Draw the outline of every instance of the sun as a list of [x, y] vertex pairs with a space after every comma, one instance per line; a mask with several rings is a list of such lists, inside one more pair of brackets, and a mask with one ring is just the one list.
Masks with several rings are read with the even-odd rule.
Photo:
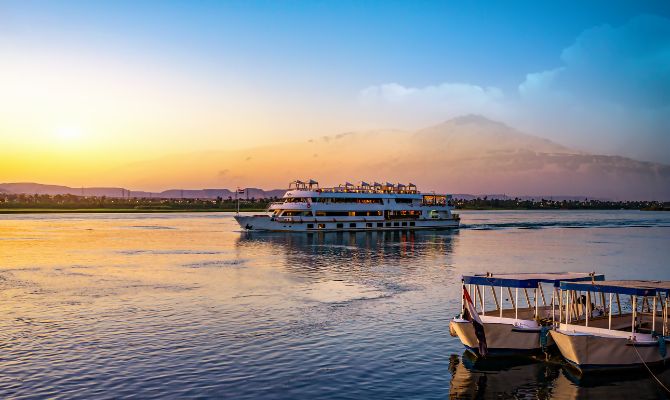
[[61, 127], [55, 130], [55, 136], [61, 141], [67, 142], [71, 142], [79, 140], [82, 136], [81, 130], [75, 127]]

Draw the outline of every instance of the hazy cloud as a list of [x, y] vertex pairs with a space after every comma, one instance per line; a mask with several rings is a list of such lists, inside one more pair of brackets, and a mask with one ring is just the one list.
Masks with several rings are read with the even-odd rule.
[[519, 113], [524, 116], [525, 124], [535, 131], [546, 132], [566, 143], [590, 149], [622, 154], [644, 159], [670, 162], [670, 119], [668, 112], [670, 105], [670, 20], [663, 17], [644, 15], [636, 17], [619, 27], [603, 25], [584, 31], [571, 46], [563, 50], [561, 57], [564, 65], [555, 69], [527, 75], [526, 80], [519, 85]]
[[419, 88], [407, 87], [397, 83], [385, 84], [367, 87], [359, 93], [359, 100], [362, 106], [369, 112], [380, 115], [393, 115], [396, 121], [400, 118], [400, 124], [416, 126], [417, 121], [425, 122], [429, 121], [436, 122], [440, 120], [474, 112], [483, 113], [493, 117], [501, 115], [504, 104], [504, 95], [501, 89], [494, 87], [484, 87], [463, 83], [447, 83]]

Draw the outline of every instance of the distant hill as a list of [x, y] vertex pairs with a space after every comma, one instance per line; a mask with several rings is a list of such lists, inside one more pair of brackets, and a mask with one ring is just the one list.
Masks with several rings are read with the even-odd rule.
[[[145, 197], [168, 198], [210, 198], [214, 199], [220, 196], [224, 198], [232, 197], [235, 198], [235, 192], [228, 189], [211, 189], [189, 190], [173, 189], [160, 192], [136, 191], [130, 191], [126, 189], [118, 187], [94, 187], [74, 188], [66, 186], [52, 185], [48, 185], [36, 183], [0, 183], [0, 192], [5, 193], [23, 194], [74, 195], [117, 197]], [[265, 190], [254, 188], [248, 188], [246, 194], [239, 194], [240, 198], [263, 198], [282, 197], [286, 190], [277, 189], [273, 190]]]
[[544, 195], [522, 196], [511, 196], [503, 194], [453, 194], [453, 198], [461, 200], [473, 200], [479, 198], [479, 199], [500, 200], [511, 200], [517, 198], [523, 201], [529, 200], [534, 201], [538, 201], [543, 199], [557, 201], [583, 201], [586, 199], [590, 200], [609, 201], [612, 199], [601, 197], [578, 196], [558, 195]]
[[[272, 145], [241, 150], [219, 150], [173, 155], [115, 168], [114, 175], [127, 177], [120, 185], [139, 188], [174, 187], [174, 182], [183, 182], [186, 187], [282, 187], [292, 180], [314, 178], [324, 186], [357, 180], [376, 181], [411, 182], [417, 184], [420, 190], [453, 193], [503, 193], [511, 197], [528, 198], [638, 200], [670, 200], [670, 166], [612, 155], [591, 154], [572, 149], [481, 116], [469, 115], [452, 119], [418, 131], [384, 130], [349, 132], [312, 138], [303, 142]], [[81, 188], [21, 183], [0, 185], [1, 189], [24, 193], [60, 193], [81, 194]], [[183, 190], [183, 198], [235, 197], [229, 189], [202, 189], [198, 190]], [[172, 189], [161, 192], [131, 192], [131, 196], [182, 197], [182, 189]], [[84, 193], [90, 195], [121, 196], [122, 188], [85, 188]], [[249, 197], [281, 196], [285, 191], [251, 189]]]
[[[85, 196], [128, 197], [146, 197], [163, 198], [214, 199], [218, 197], [226, 198], [230, 197], [235, 198], [235, 192], [228, 189], [172, 189], [159, 192], [139, 191], [129, 191], [123, 188], [107, 187], [93, 187], [75, 188], [57, 185], [48, 185], [36, 183], [0, 183], [0, 193], [62, 195], [67, 194], [81, 196], [83, 192]], [[544, 199], [559, 200], [584, 200], [587, 196], [544, 195], [526, 196], [512, 196], [504, 194], [453, 194], [454, 199], [471, 200], [478, 198], [498, 199], [503, 200], [518, 198], [522, 200]], [[260, 199], [282, 197], [287, 190], [283, 189], [266, 190], [255, 188], [247, 188], [244, 194], [239, 195], [241, 199], [252, 198]], [[609, 200], [605, 198], [594, 198], [600, 200]]]

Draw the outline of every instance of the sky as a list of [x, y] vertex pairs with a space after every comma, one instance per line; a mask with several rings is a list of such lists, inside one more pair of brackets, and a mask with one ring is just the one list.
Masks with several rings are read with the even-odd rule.
[[173, 154], [215, 149], [226, 150], [302, 141], [313, 137], [350, 131], [393, 128], [415, 130], [464, 114], [479, 114], [578, 150], [670, 164], [670, 1], [509, 2], [405, 1], [66, 1], [0, 1], [0, 181], [44, 181], [67, 184], [115, 184], [115, 167]]

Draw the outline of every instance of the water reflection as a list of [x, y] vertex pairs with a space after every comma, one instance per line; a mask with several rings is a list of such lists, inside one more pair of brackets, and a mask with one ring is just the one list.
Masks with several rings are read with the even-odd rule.
[[[647, 370], [639, 369], [606, 372], [581, 375], [569, 365], [564, 365], [561, 374], [554, 383], [554, 391], [560, 398], [577, 399], [599, 399], [603, 398], [614, 399], [667, 399], [669, 394], [652, 378]], [[670, 368], [661, 367], [652, 371], [665, 387], [670, 387]]]
[[282, 252], [298, 251], [310, 256], [317, 255], [337, 255], [347, 251], [360, 251], [383, 257], [411, 257], [425, 254], [423, 250], [442, 255], [451, 253], [454, 239], [458, 234], [459, 230], [440, 232], [428, 232], [420, 231], [416, 232], [400, 231], [370, 232], [328, 232], [306, 233], [256, 232], [242, 232], [237, 242], [239, 246], [255, 246], [261, 243], [272, 247]]
[[447, 231], [443, 232], [339, 232], [303, 233], [274, 233], [252, 232], [242, 233], [236, 243], [241, 253], [252, 252], [256, 254], [269, 254], [278, 259], [287, 271], [301, 276], [306, 275], [345, 273], [350, 276], [367, 277], [377, 276], [381, 278], [386, 274], [410, 274], [420, 268], [423, 272], [436, 266], [449, 264], [458, 238], [458, 231]]
[[555, 364], [542, 362], [526, 357], [510, 357], [486, 359], [476, 358], [470, 351], [465, 351], [460, 358], [456, 355], [452, 355], [450, 362], [450, 369], [452, 376], [450, 397], [454, 399], [467, 398], [521, 398], [546, 399], [551, 398], [551, 389], [552, 383], [560, 373], [560, 367]]
[[[450, 358], [449, 369], [452, 376], [450, 398], [455, 399], [505, 398], [544, 399], [666, 399], [667, 395], [658, 383], [654, 381], [646, 370], [633, 370], [580, 375], [571, 367], [563, 362], [558, 355], [553, 355], [548, 360], [526, 357], [500, 357], [488, 359], [478, 358], [466, 350], [460, 357], [454, 353]], [[660, 369], [653, 372], [666, 387], [670, 382], [670, 369]]]

